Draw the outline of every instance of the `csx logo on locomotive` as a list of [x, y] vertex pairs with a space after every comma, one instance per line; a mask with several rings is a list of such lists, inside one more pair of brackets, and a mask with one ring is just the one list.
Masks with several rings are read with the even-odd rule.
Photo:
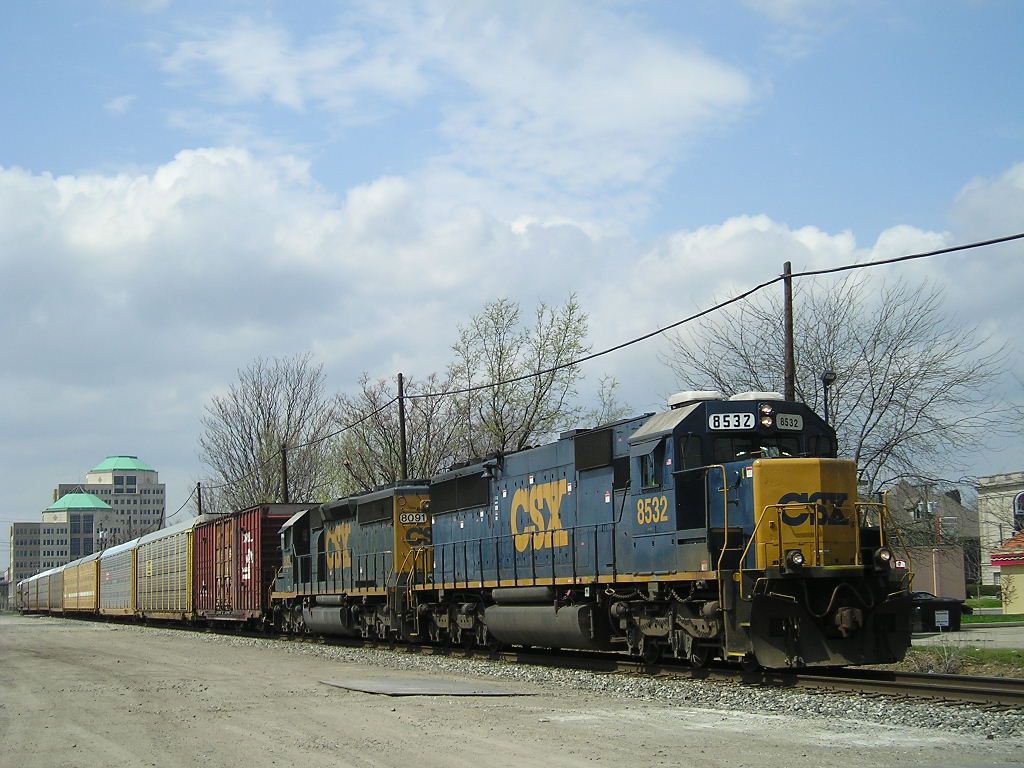
[[[531, 545], [535, 550], [568, 546], [569, 542], [568, 532], [564, 528], [560, 518], [560, 506], [568, 489], [567, 480], [563, 479], [517, 490], [513, 496], [511, 508], [510, 524], [516, 550], [524, 553]], [[528, 516], [530, 523], [520, 527], [521, 517]]]
[[813, 494], [801, 493], [788, 493], [778, 500], [779, 505], [793, 504], [814, 505], [816, 509], [803, 511], [795, 514], [784, 508], [781, 514], [782, 522], [790, 526], [800, 526], [812, 520], [812, 516], [816, 513], [817, 517], [816, 521], [817, 525], [829, 525], [834, 526], [849, 525], [851, 521], [843, 512], [843, 508], [848, 497], [847, 493], [836, 493], [818, 492]]
[[325, 532], [326, 539], [325, 546], [327, 567], [331, 569], [351, 567], [351, 552], [348, 545], [352, 529], [352, 523], [344, 523], [335, 526]]

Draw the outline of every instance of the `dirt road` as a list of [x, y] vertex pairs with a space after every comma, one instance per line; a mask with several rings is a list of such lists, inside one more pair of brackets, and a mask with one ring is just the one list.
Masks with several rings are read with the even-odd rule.
[[117, 768], [121, 766], [264, 768], [271, 766], [410, 766], [420, 768], [467, 766], [662, 766], [819, 768], [824, 765], [888, 766], [993, 765], [1020, 763], [1024, 747], [1019, 739], [989, 739], [922, 729], [902, 730], [850, 722], [837, 723], [686, 708], [535, 684], [468, 679], [534, 695], [524, 697], [382, 696], [325, 686], [321, 680], [410, 678], [409, 673], [366, 664], [341, 663], [321, 657], [314, 648], [209, 635], [7, 614], [0, 618], [0, 764], [6, 768]]

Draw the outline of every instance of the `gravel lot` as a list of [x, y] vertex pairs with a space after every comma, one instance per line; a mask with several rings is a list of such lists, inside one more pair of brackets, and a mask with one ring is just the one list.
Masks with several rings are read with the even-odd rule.
[[[149, 766], [409, 766], [435, 768], [469, 765], [496, 766], [680, 765], [796, 768], [850, 763], [859, 766], [969, 766], [1021, 764], [1024, 759], [1024, 714], [895, 702], [877, 698], [760, 690], [696, 681], [676, 682], [407, 654], [8, 614], [0, 616], [0, 729], [6, 743], [2, 764], [22, 768]], [[321, 680], [409, 680], [462, 680], [532, 694], [524, 697], [382, 696], [327, 686]]]

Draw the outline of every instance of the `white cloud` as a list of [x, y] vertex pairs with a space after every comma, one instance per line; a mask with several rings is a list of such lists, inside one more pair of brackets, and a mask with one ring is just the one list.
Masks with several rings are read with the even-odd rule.
[[[204, 399], [258, 355], [271, 356], [310, 350], [326, 367], [332, 388], [350, 390], [364, 369], [374, 376], [392, 376], [398, 370], [417, 377], [444, 368], [456, 328], [487, 301], [508, 296], [530, 309], [539, 300], [558, 303], [574, 291], [591, 317], [591, 341], [597, 350], [651, 331], [780, 273], [786, 259], [798, 271], [923, 251], [959, 240], [959, 235], [893, 227], [865, 248], [848, 233], [830, 233], [814, 227], [791, 229], [764, 216], [736, 216], [716, 225], [671, 234], [652, 244], [564, 222], [497, 218], [473, 203], [436, 205], [420, 177], [386, 176], [333, 197], [315, 182], [306, 163], [291, 156], [261, 157], [243, 149], [189, 150], [147, 173], [56, 177], [0, 167], [0, 262], [6, 289], [0, 316], [7, 340], [0, 396], [7, 405], [0, 430], [34, 456], [67, 431], [69, 449], [81, 450], [88, 465], [101, 442], [116, 452], [130, 447], [152, 463], [188, 467]], [[1024, 280], [1020, 246], [1004, 255], [988, 251], [907, 263], [886, 273], [928, 278], [947, 287], [949, 311], [983, 322], [996, 339], [1012, 339], [1024, 320], [1015, 294]], [[655, 408], [675, 386], [657, 357], [665, 342], [658, 338], [588, 364], [583, 392], [592, 390], [603, 371], [621, 379], [624, 396], [637, 410]], [[957, 228], [967, 230], [996, 209], [1011, 219], [1022, 184], [1019, 166], [995, 179], [971, 182], [954, 204]], [[109, 403], [141, 416], [136, 425], [95, 437], [98, 421], [109, 422]]]
[[994, 179], [975, 178], [962, 189], [953, 204], [950, 218], [959, 231], [972, 239], [983, 240], [1017, 233], [1023, 230], [1021, 214], [1024, 209], [1024, 163], [1018, 163]]
[[742, 0], [743, 5], [766, 17], [775, 24], [775, 28], [766, 38], [766, 49], [779, 59], [792, 61], [806, 57], [826, 39], [840, 29], [848, 8], [856, 8], [856, 4], [846, 0]]
[[722, 120], [749, 101], [752, 89], [741, 73], [695, 50], [681, 50], [615, 16], [570, 4], [560, 4], [535, 14], [518, 7], [502, 15], [491, 12], [493, 6], [464, 5], [444, 16], [443, 34], [436, 36], [429, 51], [438, 63], [471, 89], [477, 98], [451, 107], [442, 128], [454, 146], [453, 165], [518, 185], [535, 174], [575, 194], [587, 194], [607, 183], [617, 188], [644, 182], [680, 139], [713, 122]]
[[116, 115], [122, 115], [128, 112], [136, 99], [136, 95], [123, 95], [113, 98], [104, 104], [104, 109], [110, 113]]
[[[780, 273], [786, 260], [798, 271], [923, 251], [950, 244], [952, 235], [901, 227], [886, 230], [870, 248], [858, 246], [850, 233], [831, 234], [810, 226], [793, 230], [764, 216], [738, 216], [716, 225], [670, 234], [652, 245], [563, 222], [497, 219], [472, 203], [442, 209], [431, 202], [431, 191], [414, 178], [386, 177], [352, 189], [340, 201], [311, 179], [307, 164], [292, 157], [259, 158], [239, 148], [185, 151], [151, 173], [53, 177], [0, 168], [0, 268], [4, 269], [10, 297], [0, 309], [5, 328], [12, 329], [8, 370], [34, 370], [35, 376], [55, 377], [64, 365], [94, 367], [96, 388], [127, 375], [146, 380], [152, 371], [219, 371], [223, 377], [255, 356], [316, 348], [329, 366], [342, 366], [352, 380], [363, 369], [376, 370], [391, 354], [406, 355], [430, 371], [442, 367], [457, 324], [489, 300], [508, 295], [531, 307], [538, 299], [556, 303], [576, 291], [591, 314], [595, 346], [608, 346], [667, 324]], [[951, 310], [969, 315], [991, 310], [992, 298], [1013, 308], [1020, 263], [988, 252], [908, 263], [888, 273], [929, 279], [949, 288]], [[992, 182], [973, 182], [956, 202], [963, 218], [989, 215], [1000, 199], [1011, 216], [1021, 174], [1018, 167]], [[114, 337], [130, 354], [110, 354]]]
[[819, 15], [833, 10], [836, 5], [842, 4], [843, 0], [743, 0], [743, 4], [781, 24], [802, 25], [810, 25], [813, 19]]
[[243, 20], [228, 28], [179, 43], [163, 65], [177, 79], [212, 77], [212, 94], [231, 107], [267, 99], [292, 111], [318, 110], [340, 124], [381, 120], [406, 107], [437, 112], [432, 135], [439, 148], [419, 169], [430, 183], [454, 192], [474, 191], [471, 199], [505, 217], [575, 215], [595, 217], [611, 204], [617, 215], [635, 217], [678, 156], [701, 131], [733, 118], [753, 97], [751, 84], [743, 73], [695, 49], [683, 49], [623, 16], [577, 2], [526, 6], [457, 2], [433, 2], [414, 5], [359, 5], [332, 30], [298, 41], [276, 25]]
[[329, 108], [350, 121], [363, 120], [351, 107], [361, 93], [401, 100], [422, 93], [423, 87], [417, 59], [383, 44], [370, 49], [358, 35], [345, 29], [315, 36], [301, 44], [295, 44], [281, 26], [242, 19], [229, 29], [203, 34], [199, 39], [182, 42], [164, 61], [164, 70], [174, 77], [185, 78], [204, 68], [212, 69], [221, 81], [213, 96], [231, 105], [266, 98], [293, 110], [304, 110], [310, 102]]

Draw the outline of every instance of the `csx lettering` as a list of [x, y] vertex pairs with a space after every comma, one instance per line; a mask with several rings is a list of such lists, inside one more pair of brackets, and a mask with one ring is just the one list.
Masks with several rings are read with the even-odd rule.
[[332, 569], [351, 567], [351, 554], [348, 544], [353, 524], [347, 522], [335, 526], [326, 532], [326, 559], [327, 567]]
[[[849, 525], [850, 521], [843, 512], [843, 507], [849, 494], [819, 492], [814, 494], [800, 493], [789, 493], [779, 499], [778, 505], [794, 504], [816, 505], [817, 525]], [[782, 509], [782, 523], [792, 526], [799, 526], [809, 522], [812, 518], [813, 512], [808, 510], [797, 514], [791, 514], [788, 510]]]
[[[516, 550], [524, 553], [531, 545], [535, 550], [568, 546], [568, 533], [563, 527], [560, 517], [560, 506], [563, 498], [567, 492], [567, 479], [555, 481], [517, 490], [513, 496], [511, 508], [510, 523]], [[520, 528], [520, 515], [529, 517], [530, 523]]]

